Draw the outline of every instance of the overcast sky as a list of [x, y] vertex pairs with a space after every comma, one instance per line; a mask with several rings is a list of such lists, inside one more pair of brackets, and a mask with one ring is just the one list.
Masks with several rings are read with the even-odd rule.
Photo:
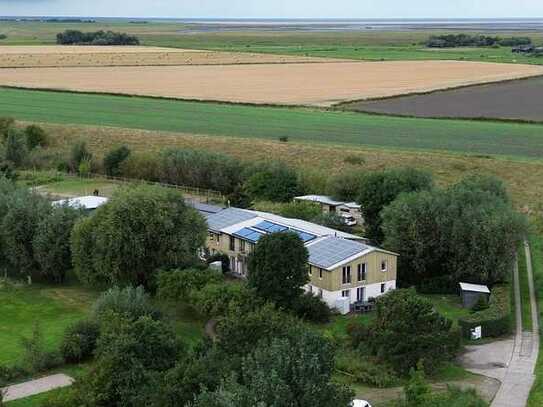
[[543, 17], [543, 0], [362, 0], [0, 0], [0, 15], [9, 16], [23, 15], [28, 16], [100, 16], [123, 17], [165, 17], [192, 18], [196, 17], [259, 18], [327, 18], [415, 18], [419, 17], [440, 18], [482, 18]]

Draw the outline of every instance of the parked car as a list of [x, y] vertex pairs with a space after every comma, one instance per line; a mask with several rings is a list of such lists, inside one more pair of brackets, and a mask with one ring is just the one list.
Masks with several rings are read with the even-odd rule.
[[346, 225], [352, 227], [357, 225], [357, 221], [353, 216], [347, 215], [341, 215], [345, 224]]
[[364, 400], [356, 399], [351, 403], [351, 407], [372, 407], [370, 403]]

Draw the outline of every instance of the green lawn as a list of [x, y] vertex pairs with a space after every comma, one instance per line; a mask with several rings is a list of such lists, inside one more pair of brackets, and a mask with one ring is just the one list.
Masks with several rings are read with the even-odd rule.
[[[531, 245], [532, 261], [535, 283], [536, 294], [539, 304], [539, 311], [540, 321], [543, 321], [543, 239], [542, 231], [540, 228], [539, 232], [531, 235], [529, 240]], [[539, 359], [535, 369], [536, 379], [529, 398], [527, 406], [530, 407], [538, 407], [543, 405], [543, 342], [540, 343]]]
[[470, 311], [467, 309], [462, 307], [461, 298], [456, 295], [423, 295], [427, 298], [432, 302], [439, 313], [451, 320], [456, 327], [458, 324], [458, 319], [469, 315]]
[[379, 116], [357, 113], [298, 108], [277, 108], [193, 102], [134, 97], [23, 90], [0, 88], [0, 114], [30, 121], [120, 127], [214, 135], [277, 140], [281, 136], [287, 136], [294, 142], [328, 143], [361, 146], [373, 146], [399, 149], [436, 150], [483, 155], [494, 154], [530, 158], [541, 158], [543, 154], [543, 125], [474, 121], [404, 118]]
[[95, 292], [76, 287], [56, 287], [35, 285], [30, 287], [26, 286], [19, 288], [0, 288], [0, 350], [0, 364], [13, 364], [17, 362], [22, 354], [21, 337], [31, 335], [35, 322], [42, 328], [47, 347], [52, 350], [57, 348], [60, 343], [65, 328], [72, 323], [84, 318], [90, 305], [96, 296]]

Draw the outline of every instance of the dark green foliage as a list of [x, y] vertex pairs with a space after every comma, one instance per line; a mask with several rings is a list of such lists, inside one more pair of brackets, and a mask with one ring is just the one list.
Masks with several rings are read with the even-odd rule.
[[41, 327], [36, 323], [34, 326], [31, 338], [23, 337], [21, 342], [24, 352], [21, 363], [23, 369], [31, 374], [43, 372], [59, 366], [62, 362], [62, 359], [57, 352], [51, 352], [47, 351]]
[[361, 352], [350, 352], [343, 348], [340, 353], [336, 356], [335, 370], [346, 373], [357, 383], [369, 386], [380, 388], [390, 387], [395, 385], [399, 382], [399, 378], [392, 368], [387, 364], [373, 356], [362, 355]]
[[0, 117], [0, 138], [3, 142], [7, 136], [9, 130], [13, 128], [15, 124], [15, 120], [13, 118], [9, 117]]
[[478, 299], [474, 306], [471, 309], [472, 312], [477, 312], [485, 310], [489, 308], [489, 305], [487, 300], [485, 296], [481, 295]]
[[348, 388], [331, 383], [331, 379], [334, 363], [334, 350], [330, 343], [321, 336], [305, 328], [290, 329], [285, 337], [269, 337], [261, 341], [257, 347], [243, 359], [241, 374], [237, 379], [233, 376], [226, 380], [219, 389], [213, 392], [203, 392], [196, 400], [195, 406], [228, 406], [251, 407], [259, 405], [274, 406], [293, 406], [310, 407], [314, 406], [331, 407], [348, 405], [353, 395]]
[[66, 206], [53, 207], [51, 213], [39, 221], [33, 241], [34, 256], [39, 267], [39, 272], [42, 277], [49, 281], [60, 283], [64, 281], [66, 274], [72, 267], [71, 245], [70, 238], [72, 229], [76, 222], [82, 214], [79, 210]]
[[292, 309], [297, 316], [305, 320], [318, 323], [326, 323], [330, 321], [331, 311], [327, 304], [323, 302], [320, 298], [310, 293], [305, 294], [300, 296], [294, 301]]
[[411, 369], [410, 374], [410, 378], [408, 382], [404, 388], [406, 399], [407, 406], [412, 407], [417, 407], [423, 405], [428, 399], [431, 393], [431, 389], [429, 385], [426, 381], [423, 368], [415, 370], [416, 369]]
[[70, 157], [70, 167], [72, 172], [79, 172], [82, 163], [92, 162], [93, 156], [91, 152], [87, 148], [87, 144], [83, 141], [79, 141], [72, 146]]
[[249, 258], [248, 269], [248, 281], [249, 287], [254, 288], [259, 296], [280, 306], [289, 308], [296, 299], [302, 292], [302, 286], [308, 282], [309, 278], [307, 268], [308, 252], [299, 236], [294, 233], [277, 233], [265, 235], [259, 240]]
[[80, 280], [88, 284], [111, 283], [128, 283], [150, 287], [154, 282], [158, 268], [168, 269], [185, 268], [198, 262], [197, 251], [204, 245], [207, 234], [206, 223], [199, 213], [185, 204], [181, 195], [174, 190], [145, 186], [120, 189], [107, 204], [97, 209], [93, 215], [76, 224], [72, 237], [72, 250], [74, 261], [74, 268]]
[[475, 174], [477, 175], [471, 175], [464, 178], [458, 183], [452, 187], [453, 190], [475, 192], [473, 193], [482, 192], [487, 192], [505, 202], [511, 202], [504, 182], [500, 179], [494, 176]]
[[306, 201], [301, 201], [297, 202], [293, 202], [287, 203], [282, 206], [280, 210], [280, 215], [289, 218], [300, 219], [308, 221], [312, 221], [316, 218], [320, 216], [322, 211], [319, 205], [315, 203]]
[[162, 299], [174, 301], [186, 301], [193, 290], [200, 290], [209, 284], [222, 282], [225, 279], [221, 273], [210, 269], [203, 270], [197, 269], [187, 269], [183, 270], [174, 270], [160, 271], [157, 277], [158, 287], [158, 296]]
[[48, 138], [47, 134], [44, 129], [36, 125], [30, 125], [25, 128], [24, 133], [27, 148], [29, 151], [34, 149], [38, 147], [46, 147], [48, 144]]
[[216, 190], [225, 194], [231, 194], [241, 185], [242, 179], [243, 169], [239, 161], [232, 158], [227, 155], [200, 150], [194, 150], [168, 149], [161, 152], [159, 158], [159, 178], [163, 182], [180, 185]]
[[0, 161], [0, 178], [4, 178], [11, 181], [16, 181], [17, 177], [17, 172], [16, 174], [15, 168], [12, 162], [8, 161]]
[[224, 316], [231, 314], [241, 314], [253, 311], [263, 305], [263, 300], [257, 296], [254, 290], [249, 289], [245, 284], [223, 284], [213, 283], [207, 285], [200, 290], [194, 291], [191, 295], [191, 301], [202, 314], [210, 318], [214, 318]]
[[282, 163], [278, 162], [257, 165], [247, 170], [251, 174], [244, 185], [245, 190], [250, 197], [254, 200], [262, 200], [276, 202], [290, 202], [294, 197], [303, 193], [298, 182], [298, 176], [296, 171]]
[[366, 229], [366, 237], [377, 243], [382, 243], [384, 238], [383, 232], [381, 228], [381, 211], [403, 193], [427, 190], [431, 189], [434, 185], [430, 174], [409, 167], [404, 169], [395, 169], [369, 173], [364, 176], [359, 186], [360, 193], [358, 199], [358, 203], [360, 203]]
[[340, 174], [330, 177], [327, 184], [327, 188], [328, 194], [337, 200], [341, 201], [350, 202], [354, 201], [359, 197], [362, 181], [367, 173], [366, 171], [357, 170], [343, 171]]
[[117, 176], [121, 175], [121, 164], [129, 157], [131, 152], [129, 148], [125, 146], [120, 146], [122, 147], [115, 148], [109, 151], [105, 156], [103, 160], [103, 164], [104, 170], [107, 175], [113, 176]]
[[510, 291], [507, 286], [497, 286], [492, 288], [492, 293], [487, 308], [477, 311], [466, 317], [459, 319], [458, 323], [462, 330], [462, 335], [469, 340], [471, 336], [470, 330], [478, 326], [482, 326], [482, 334], [483, 338], [490, 337], [500, 337], [508, 334], [512, 331], [513, 323], [513, 315], [511, 310], [510, 295]]
[[43, 197], [31, 192], [26, 189], [22, 188], [14, 191], [12, 195], [8, 197], [3, 218], [1, 220], [0, 238], [5, 263], [12, 271], [27, 276], [31, 276], [33, 272], [38, 271], [39, 265], [36, 260], [37, 256], [35, 255], [33, 242], [38, 232], [38, 226], [42, 220], [47, 218], [51, 212], [51, 204]]
[[57, 40], [57, 44], [66, 45], [139, 45], [139, 39], [135, 36], [117, 32], [109, 31], [83, 32], [76, 30], [68, 30], [57, 34], [56, 38]]
[[90, 320], [83, 320], [73, 324], [66, 329], [60, 348], [61, 353], [64, 359], [68, 363], [79, 363], [92, 357], [99, 335], [99, 324]]
[[13, 128], [13, 129], [8, 130], [7, 136], [4, 145], [4, 159], [12, 163], [15, 167], [19, 167], [23, 166], [28, 156], [28, 152], [26, 144], [23, 133], [18, 130]]
[[220, 261], [222, 265], [222, 273], [226, 273], [230, 271], [230, 262], [229, 257], [225, 254], [219, 253], [217, 253], [207, 258], [206, 263], [209, 265], [215, 262]]
[[434, 280], [440, 281], [438, 286], [451, 287], [459, 281], [492, 285], [506, 279], [510, 272], [515, 256], [515, 248], [526, 231], [526, 221], [505, 202], [493, 193], [456, 186], [446, 190], [437, 190], [401, 196], [383, 212], [383, 227], [386, 237], [385, 244], [387, 248], [400, 254], [398, 268], [400, 270], [399, 281], [403, 286], [427, 284]]
[[532, 43], [531, 39], [528, 37], [516, 37], [502, 38], [498, 36], [472, 35], [462, 33], [458, 34], [432, 35], [426, 43], [426, 46], [432, 48], [444, 48], [467, 47], [481, 47], [504, 46], [509, 46], [528, 45]]
[[323, 213], [318, 216], [312, 220], [315, 223], [337, 230], [346, 232], [350, 232], [352, 230], [348, 225], [347, 226], [343, 217], [335, 213], [329, 212], [331, 213]]
[[432, 372], [443, 362], [453, 360], [459, 350], [460, 336], [458, 332], [452, 330], [452, 322], [439, 314], [434, 308], [430, 301], [417, 295], [414, 290], [396, 290], [388, 293], [377, 300], [377, 308], [376, 317], [370, 326], [369, 335], [365, 344], [372, 353], [389, 364], [400, 374], [406, 374], [420, 362], [426, 372]]
[[100, 321], [112, 314], [117, 314], [128, 320], [136, 320], [142, 317], [149, 317], [153, 319], [159, 319], [161, 315], [159, 311], [151, 304], [150, 296], [145, 291], [142, 286], [136, 288], [132, 287], [126, 287], [122, 289], [118, 287], [112, 288], [101, 294], [94, 304], [91, 312], [94, 319]]

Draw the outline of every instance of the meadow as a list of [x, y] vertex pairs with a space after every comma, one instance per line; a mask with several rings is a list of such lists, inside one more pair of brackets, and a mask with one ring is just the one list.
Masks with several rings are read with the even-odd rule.
[[290, 141], [353, 146], [369, 146], [413, 150], [428, 150], [479, 155], [498, 155], [537, 159], [543, 155], [543, 125], [507, 123], [386, 117], [356, 113], [327, 111], [297, 108], [275, 108], [180, 101], [147, 98], [9, 89], [0, 89], [0, 116], [12, 116], [21, 120], [67, 124], [94, 125], [177, 132], [184, 133], [275, 140], [286, 136]]

